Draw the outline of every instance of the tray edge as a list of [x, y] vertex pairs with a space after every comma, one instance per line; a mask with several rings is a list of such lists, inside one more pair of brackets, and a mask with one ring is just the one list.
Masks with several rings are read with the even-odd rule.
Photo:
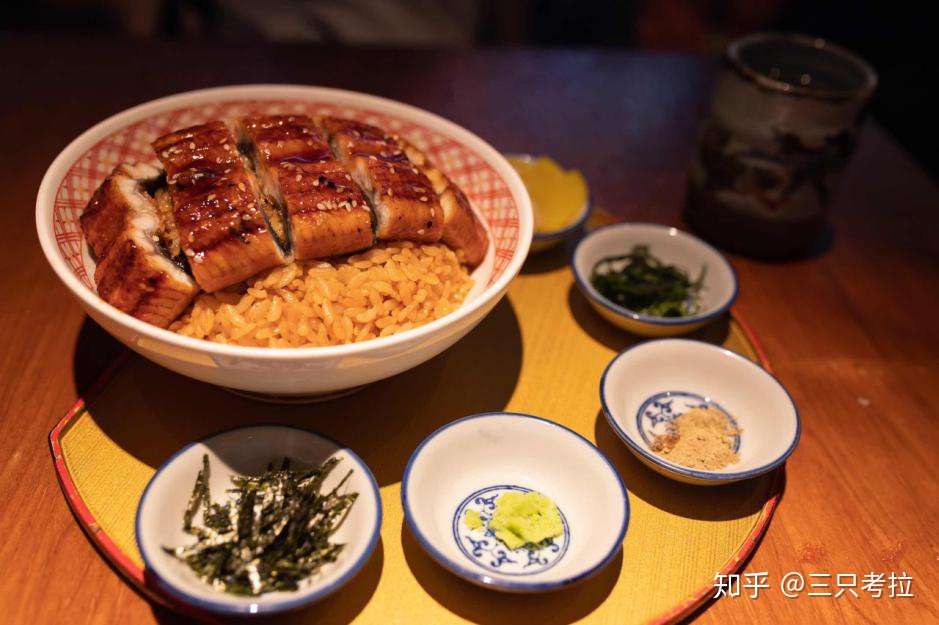
[[[69, 425], [84, 409], [88, 401], [103, 389], [114, 374], [130, 356], [131, 352], [125, 351], [103, 370], [99, 377], [55, 425], [48, 437], [57, 478], [70, 509], [84, 532], [95, 547], [132, 587], [147, 598], [167, 608], [183, 612], [191, 616], [196, 615], [189, 607], [171, 602], [147, 584], [145, 571], [128, 558], [108, 535], [98, 527], [94, 517], [78, 492], [69, 474], [61, 448], [60, 438]], [[763, 506], [760, 515], [752, 529], [733, 556], [716, 573], [727, 575], [740, 570], [751, 556], [767, 531], [771, 520], [782, 497], [785, 471], [785, 463], [774, 472], [775, 477], [769, 491], [773, 493]], [[666, 625], [679, 622], [712, 600], [713, 584], [708, 584], [694, 592], [671, 609], [646, 621], [650, 625]], [[768, 372], [773, 373], [771, 365], [753, 330], [733, 306], [728, 313], [738, 324], [756, 354], [759, 364]], [[203, 620], [208, 615], [198, 614]]]

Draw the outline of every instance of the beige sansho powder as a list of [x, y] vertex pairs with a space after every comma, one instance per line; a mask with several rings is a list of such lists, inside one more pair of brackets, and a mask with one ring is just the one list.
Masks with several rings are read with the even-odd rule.
[[671, 462], [691, 468], [713, 470], [722, 468], [739, 460], [739, 456], [733, 449], [733, 438], [741, 432], [722, 412], [712, 407], [694, 408], [674, 419], [669, 425], [666, 433], [656, 436], [652, 443], [652, 450]]

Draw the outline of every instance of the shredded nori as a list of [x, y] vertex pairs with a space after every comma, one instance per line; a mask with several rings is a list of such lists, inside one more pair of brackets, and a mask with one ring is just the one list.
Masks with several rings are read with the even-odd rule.
[[704, 281], [707, 266], [703, 266], [697, 279], [692, 281], [684, 270], [673, 265], [667, 265], [651, 254], [648, 245], [638, 244], [627, 254], [603, 258], [594, 265], [591, 274], [591, 283], [603, 297], [625, 308], [646, 315], [664, 317], [682, 317], [696, 314], [699, 309], [698, 297]]
[[[188, 504], [183, 516], [183, 531], [198, 537], [195, 543], [174, 548], [163, 547], [166, 552], [182, 560], [203, 580], [224, 591], [239, 595], [259, 595], [266, 592], [297, 590], [300, 582], [314, 574], [323, 565], [336, 560], [344, 545], [331, 542], [330, 538], [345, 519], [358, 493], [338, 494], [353, 471], [348, 472], [335, 488], [326, 493], [320, 492], [323, 482], [340, 461], [333, 457], [317, 467], [301, 471], [292, 470], [286, 457], [278, 470], [272, 465], [260, 476], [233, 476], [228, 501], [222, 504], [212, 502], [209, 487], [209, 457], [204, 454], [202, 468], [198, 475]], [[201, 526], [195, 523], [199, 510], [203, 512]]]

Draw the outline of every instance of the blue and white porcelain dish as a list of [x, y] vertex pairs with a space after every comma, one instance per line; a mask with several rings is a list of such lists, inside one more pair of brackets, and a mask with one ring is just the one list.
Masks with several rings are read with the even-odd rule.
[[[322, 599], [349, 582], [368, 560], [377, 544], [381, 523], [381, 501], [377, 483], [369, 468], [353, 451], [322, 435], [303, 429], [277, 425], [259, 425], [228, 430], [190, 444], [178, 451], [159, 467], [143, 492], [136, 515], [136, 539], [148, 576], [152, 576], [161, 590], [182, 603], [213, 613], [245, 616], [276, 613], [296, 609]], [[174, 546], [194, 542], [194, 537], [182, 531], [182, 519], [205, 453], [209, 456], [212, 501], [222, 501], [225, 489], [231, 488], [231, 475], [261, 474], [271, 461], [277, 463], [286, 456], [297, 466], [315, 466], [332, 457], [338, 457], [341, 461], [322, 486], [330, 490], [352, 469], [352, 473], [341, 492], [358, 492], [358, 497], [345, 520], [333, 536], [333, 541], [346, 544], [335, 562], [328, 564], [295, 591], [273, 592], [254, 597], [227, 594], [198, 579], [188, 566], [163, 550], [163, 546]]]
[[[614, 325], [638, 335], [656, 337], [677, 335], [692, 332], [726, 313], [737, 297], [738, 283], [735, 271], [727, 260], [713, 247], [692, 235], [672, 227], [642, 223], [618, 223], [596, 229], [582, 238], [575, 249], [571, 262], [572, 271], [578, 287], [593, 308], [604, 318]], [[705, 266], [703, 287], [700, 292], [699, 310], [696, 314], [684, 317], [659, 317], [646, 315], [620, 306], [601, 295], [590, 282], [593, 267], [604, 258], [628, 253], [637, 244], [647, 244], [652, 254], [666, 263], [681, 267], [694, 279]]]
[[[733, 482], [765, 474], [783, 463], [794, 450], [800, 438], [800, 416], [792, 398], [778, 380], [755, 363], [729, 350], [705, 342], [683, 339], [661, 339], [641, 343], [617, 355], [607, 366], [600, 380], [600, 399], [605, 417], [612, 428], [639, 460], [662, 475], [690, 484], [711, 485]], [[739, 430], [733, 444], [740, 461], [714, 471], [689, 468], [669, 461], [652, 450], [652, 442], [656, 435], [664, 433], [667, 424], [691, 408], [699, 406], [713, 407], [727, 415]]]
[[[637, 428], [643, 440], [647, 445], [651, 446], [656, 438], [667, 433], [669, 425], [678, 417], [693, 408], [709, 408], [717, 410], [729, 421], [733, 428], [739, 431], [739, 425], [736, 419], [718, 403], [707, 397], [694, 393], [683, 391], [667, 391], [654, 394], [648, 398], [640, 405], [636, 415]], [[739, 453], [740, 437], [739, 433], [732, 437], [732, 450]]]
[[[592, 577], [611, 561], [621, 547], [629, 522], [629, 505], [627, 491], [614, 467], [593, 444], [567, 427], [532, 415], [504, 412], [471, 415], [437, 429], [417, 447], [407, 464], [400, 489], [406, 522], [419, 543], [434, 560], [458, 576], [484, 587], [511, 592], [541, 592], [563, 588]], [[538, 491], [554, 501], [561, 515], [564, 533], [536, 549], [509, 550], [485, 525], [493, 513], [498, 496], [509, 491]], [[479, 513], [485, 526], [471, 530], [464, 521], [467, 508]]]
[[467, 510], [476, 512], [485, 525], [491, 519], [499, 496], [508, 492], [531, 493], [533, 489], [507, 484], [500, 484], [479, 489], [467, 496], [457, 508], [453, 516], [452, 527], [453, 537], [463, 555], [482, 567], [503, 575], [526, 576], [544, 571], [555, 565], [564, 557], [570, 544], [571, 532], [564, 511], [558, 508], [563, 528], [563, 534], [538, 549], [524, 549], [510, 550], [497, 538], [492, 530], [486, 527], [471, 530], [464, 521]]

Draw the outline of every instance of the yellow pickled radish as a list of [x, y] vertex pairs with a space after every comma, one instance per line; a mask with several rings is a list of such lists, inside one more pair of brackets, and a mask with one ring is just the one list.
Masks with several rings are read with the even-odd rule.
[[588, 191], [585, 178], [578, 169], [566, 170], [550, 157], [543, 156], [535, 158], [524, 156], [508, 156], [508, 160], [522, 178], [532, 200], [536, 233], [548, 233], [561, 230], [573, 224], [581, 214], [588, 199]]

